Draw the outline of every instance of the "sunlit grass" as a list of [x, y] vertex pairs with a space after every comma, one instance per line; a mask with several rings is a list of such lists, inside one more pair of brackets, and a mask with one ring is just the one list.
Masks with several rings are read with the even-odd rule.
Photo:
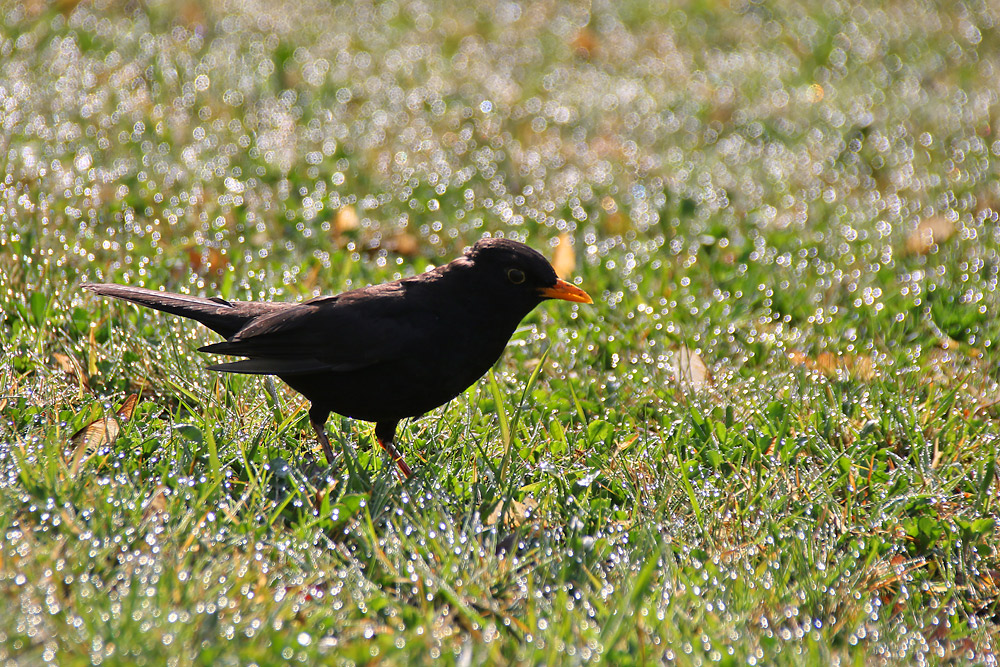
[[[900, 3], [878, 9], [828, 3], [571, 6], [562, 2], [434, 7], [417, 3], [179, 4], [29, 3], [4, 4], [0, 35], [0, 414], [0, 658], [23, 664], [189, 664], [425, 662], [768, 664], [990, 661], [996, 650], [997, 592], [998, 242], [995, 93], [1000, 41], [988, 9]], [[111, 280], [230, 298], [299, 299], [417, 273], [452, 258], [486, 232], [518, 236], [551, 256], [563, 235], [594, 306], [547, 303], [527, 318], [493, 372], [449, 405], [399, 426], [399, 444], [417, 475], [404, 485], [375, 443], [371, 425], [334, 416], [328, 426], [339, 461], [322, 468], [303, 399], [277, 381], [210, 374], [196, 348], [215, 338], [197, 325], [80, 293], [82, 280]], [[133, 415], [118, 414], [129, 395], [140, 397]]]

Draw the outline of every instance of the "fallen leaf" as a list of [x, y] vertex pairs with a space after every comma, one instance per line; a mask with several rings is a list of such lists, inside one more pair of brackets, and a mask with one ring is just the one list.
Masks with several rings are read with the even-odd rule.
[[[505, 517], [505, 521], [508, 525], [519, 526], [527, 521], [532, 513], [538, 508], [538, 502], [531, 498], [527, 498], [522, 502], [513, 499], [509, 505]], [[486, 525], [492, 526], [497, 524], [500, 519], [501, 512], [503, 511], [504, 503], [499, 502], [486, 520]]]
[[955, 224], [942, 216], [935, 216], [922, 220], [915, 229], [906, 239], [906, 250], [912, 254], [928, 254], [937, 245], [941, 244], [953, 236], [956, 230]]
[[822, 352], [818, 354], [813, 362], [813, 367], [828, 376], [836, 376], [840, 368], [840, 360], [838, 356], [830, 352]]
[[713, 381], [711, 372], [698, 353], [683, 345], [674, 356], [674, 371], [678, 383], [695, 390], [699, 390], [709, 388]]
[[121, 428], [121, 422], [130, 420], [138, 401], [138, 394], [131, 394], [125, 401], [114, 417], [110, 416], [98, 418], [77, 431], [71, 438], [73, 449], [67, 463], [71, 476], [75, 477], [83, 463], [90, 458], [104, 446], [112, 444], [120, 432]]
[[570, 45], [577, 56], [584, 58], [588, 58], [593, 55], [597, 48], [598, 44], [597, 36], [592, 30], [587, 27], [582, 27], [576, 32], [571, 41]]
[[418, 254], [419, 250], [419, 242], [414, 235], [405, 232], [393, 237], [392, 250], [397, 254], [408, 257], [412, 257]]
[[53, 353], [53, 361], [58, 368], [64, 372], [72, 376], [78, 375], [80, 371], [79, 367], [73, 359], [67, 355], [62, 353]]
[[206, 25], [206, 18], [201, 3], [193, 1], [182, 3], [179, 13], [181, 22], [189, 28], [195, 28]]
[[639, 434], [637, 433], [630, 438], [618, 444], [615, 454], [619, 454], [629, 448], [632, 444], [638, 440]]
[[957, 350], [960, 345], [957, 341], [948, 337], [942, 337], [939, 341], [940, 349], [947, 350]]
[[796, 349], [792, 349], [787, 353], [787, 357], [792, 365], [800, 365], [809, 366], [812, 361], [806, 354]]
[[169, 488], [163, 485], [159, 485], [155, 489], [146, 502], [144, 507], [142, 520], [147, 521], [151, 519], [159, 520], [166, 511], [166, 495]]
[[215, 274], [221, 273], [227, 267], [229, 263], [228, 257], [221, 249], [213, 247], [204, 249], [199, 246], [193, 246], [188, 249], [188, 253], [189, 263], [192, 271], [199, 274], [205, 272]]
[[552, 265], [558, 277], [565, 278], [573, 274], [576, 265], [574, 248], [569, 234], [565, 232], [559, 235], [557, 244], [553, 254]]
[[89, 389], [89, 383], [88, 378], [79, 362], [69, 355], [61, 353], [54, 353], [52, 357], [54, 365], [60, 370], [68, 375], [74, 382], [78, 384], [82, 392]]
[[311, 292], [313, 288], [316, 284], [322, 268], [322, 263], [315, 263], [312, 267], [301, 281], [300, 285], [303, 293]]
[[334, 230], [337, 235], [359, 228], [359, 218], [353, 206], [348, 205], [340, 208], [335, 215], [334, 224]]
[[812, 358], [798, 350], [792, 350], [787, 353], [787, 357], [792, 365], [800, 365], [823, 374], [831, 378], [836, 378], [843, 372], [865, 381], [871, 380], [875, 375], [874, 361], [869, 355], [863, 355], [837, 354], [825, 351]]
[[875, 377], [874, 361], [869, 355], [858, 355], [853, 358], [853, 365], [852, 372], [859, 378], [868, 382]]

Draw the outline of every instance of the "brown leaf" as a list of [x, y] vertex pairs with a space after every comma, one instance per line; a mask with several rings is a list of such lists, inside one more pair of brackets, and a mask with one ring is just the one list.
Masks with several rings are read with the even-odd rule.
[[787, 354], [788, 359], [792, 365], [799, 365], [810, 366], [812, 360], [804, 353], [796, 349], [792, 349]]
[[139, 397], [135, 394], [130, 394], [117, 412], [119, 418], [125, 421], [131, 420], [138, 403]]
[[201, 3], [194, 1], [188, 1], [180, 5], [179, 12], [180, 21], [189, 28], [194, 28], [206, 25], [206, 18]]
[[162, 517], [166, 510], [166, 495], [168, 488], [163, 485], [158, 485], [145, 503], [142, 520], [147, 521], [151, 519], [158, 520]]
[[398, 254], [407, 257], [412, 257], [417, 255], [419, 251], [419, 242], [415, 236], [404, 231], [393, 238], [392, 247], [393, 251]]
[[631, 224], [630, 218], [621, 211], [616, 201], [610, 196], [605, 196], [601, 201], [601, 207], [605, 213], [602, 219], [604, 230], [608, 235], [613, 236], [622, 235], [629, 231]]
[[869, 355], [856, 355], [853, 359], [853, 366], [851, 370], [855, 376], [865, 381], [869, 381], [875, 377], [874, 361]]
[[[509, 525], [515, 526], [520, 526], [528, 520], [533, 512], [538, 508], [538, 502], [531, 498], [526, 498], [523, 503], [513, 499], [509, 505], [505, 518], [505, 522]], [[492, 526], [497, 524], [500, 519], [501, 512], [503, 511], [504, 503], [499, 502], [486, 520], [486, 525]]]
[[357, 229], [359, 226], [359, 218], [353, 206], [348, 205], [340, 208], [335, 215], [334, 224], [334, 228], [335, 234], [339, 235], [343, 233]]
[[574, 248], [569, 234], [564, 232], [558, 237], [558, 241], [553, 254], [552, 265], [558, 277], [565, 279], [573, 274], [576, 265]]
[[78, 366], [74, 360], [66, 354], [58, 353], [53, 353], [53, 361], [57, 368], [70, 375], [75, 376], [79, 374], [80, 370]]
[[220, 274], [229, 264], [228, 256], [219, 248], [212, 247], [205, 249], [199, 246], [193, 246], [188, 249], [189, 264], [193, 272], [200, 274], [204, 272], [212, 274]]
[[89, 389], [89, 382], [87, 376], [84, 372], [82, 366], [71, 356], [61, 353], [54, 353], [52, 357], [54, 365], [60, 370], [70, 376], [73, 381], [80, 385], [81, 389]]
[[637, 433], [630, 438], [618, 444], [615, 454], [619, 454], [629, 448], [632, 444], [638, 440], [639, 434]]
[[96, 419], [79, 430], [70, 438], [73, 448], [72, 453], [67, 464], [72, 476], [75, 477], [83, 463], [90, 458], [104, 446], [112, 444], [120, 432], [121, 428], [121, 421], [127, 421], [131, 419], [138, 401], [138, 395], [131, 394], [116, 413], [116, 417], [107, 416]]
[[874, 361], [870, 356], [866, 355], [837, 354], [826, 351], [820, 353], [814, 359], [798, 350], [790, 350], [787, 355], [791, 364], [804, 366], [812, 370], [820, 372], [828, 377], [837, 378], [842, 371], [862, 380], [868, 381], [875, 377]]
[[101, 447], [114, 441], [121, 430], [117, 419], [110, 417], [100, 418], [85, 426], [72, 436], [71, 441], [73, 445], [72, 455], [67, 463], [72, 477], [76, 477], [80, 467], [96, 453]]
[[307, 293], [311, 291], [316, 284], [322, 269], [322, 264], [317, 262], [311, 268], [305, 276], [300, 282], [300, 286], [303, 293]]
[[841, 358], [837, 355], [828, 351], [824, 351], [817, 355], [814, 361], [814, 368], [829, 376], [836, 376], [841, 366]]
[[70, 15], [80, 2], [80, 0], [58, 0], [55, 4], [58, 9], [63, 15], [68, 17]]
[[911, 254], [928, 254], [936, 246], [941, 244], [953, 236], [956, 230], [955, 224], [942, 216], [935, 216], [922, 220], [917, 227], [906, 239], [906, 250]]
[[570, 45], [576, 55], [582, 58], [588, 58], [595, 53], [598, 46], [598, 40], [596, 35], [589, 27], [583, 27], [578, 30], [572, 39]]
[[674, 357], [674, 371], [678, 383], [695, 390], [700, 390], [710, 388], [713, 382], [712, 374], [698, 353], [683, 345], [676, 353]]
[[957, 350], [961, 345], [955, 340], [947, 336], [943, 336], [939, 341], [940, 349], [947, 350]]

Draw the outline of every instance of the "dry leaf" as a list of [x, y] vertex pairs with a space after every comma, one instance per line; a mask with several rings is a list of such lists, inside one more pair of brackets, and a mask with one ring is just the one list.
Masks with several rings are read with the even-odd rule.
[[359, 218], [353, 206], [348, 205], [340, 208], [335, 215], [334, 224], [334, 230], [337, 235], [359, 228]]
[[576, 265], [574, 248], [569, 234], [564, 232], [558, 237], [558, 241], [553, 254], [552, 265], [558, 277], [565, 279], [573, 274]]
[[853, 366], [852, 371], [854, 375], [863, 380], [868, 381], [875, 377], [875, 372], [873, 359], [867, 355], [858, 355], [853, 358]]
[[159, 520], [166, 511], [166, 499], [167, 487], [163, 485], [159, 485], [155, 489], [146, 502], [143, 512], [143, 521], [147, 521], [151, 519]]
[[412, 257], [418, 254], [419, 250], [419, 242], [414, 235], [404, 232], [394, 237], [392, 245], [393, 251], [401, 256]]
[[322, 264], [316, 263], [311, 268], [304, 278], [299, 282], [303, 293], [311, 292], [313, 288], [316, 284], [322, 268]]
[[60, 370], [68, 375], [75, 382], [82, 388], [80, 390], [89, 389], [89, 383], [87, 375], [85, 374], [81, 365], [76, 359], [68, 355], [61, 353], [54, 353], [52, 357], [54, 365]]
[[921, 221], [916, 228], [908, 237], [906, 241], [906, 250], [912, 254], [927, 254], [933, 249], [935, 245], [939, 245], [953, 236], [956, 230], [955, 224], [941, 216], [934, 216]]
[[811, 359], [801, 351], [796, 349], [792, 349], [787, 353], [787, 357], [792, 365], [799, 365], [810, 366], [811, 363]]
[[637, 441], [640, 436], [638, 433], [627, 440], [622, 442], [618, 444], [615, 454], [619, 454], [629, 448], [633, 443]]
[[61, 353], [54, 353], [52, 356], [54, 365], [69, 376], [73, 382], [77, 384], [79, 388], [80, 398], [82, 399], [84, 392], [89, 390], [89, 381], [80, 364], [73, 358], [68, 355]]
[[182, 3], [179, 13], [181, 22], [189, 28], [195, 28], [206, 25], [206, 18], [201, 3], [193, 1]]
[[957, 350], [960, 345], [957, 341], [947, 336], [943, 336], [939, 341], [940, 349], [947, 350]]
[[204, 251], [200, 246], [195, 246], [188, 249], [188, 256], [191, 269], [194, 273], [201, 273], [205, 271], [216, 274], [220, 273], [228, 266], [229, 262], [227, 255], [219, 248], [211, 247]]
[[613, 236], [625, 234], [630, 229], [631, 223], [630, 218], [623, 213], [619, 207], [617, 202], [610, 196], [605, 196], [601, 201], [601, 207], [605, 214], [602, 219], [604, 230], [608, 235]]
[[804, 366], [809, 369], [820, 372], [828, 377], [835, 378], [843, 371], [855, 377], [867, 381], [875, 377], [874, 361], [869, 355], [852, 355], [848, 354], [840, 355], [825, 351], [817, 355], [814, 360], [798, 350], [790, 350], [787, 355], [791, 364]]
[[130, 420], [138, 401], [138, 394], [131, 394], [125, 401], [114, 417], [109, 416], [96, 419], [79, 430], [70, 438], [74, 449], [67, 464], [73, 477], [75, 477], [83, 463], [91, 457], [104, 446], [114, 442], [121, 430], [121, 422]]
[[[538, 508], [538, 502], [531, 498], [526, 498], [523, 503], [513, 499], [509, 504], [506, 515], [505, 521], [508, 525], [519, 526], [527, 521], [532, 513]], [[503, 511], [504, 503], [499, 502], [486, 520], [486, 525], [492, 526], [497, 524], [500, 519], [501, 512]]]
[[28, 16], [33, 19], [43, 13], [48, 7], [48, 3], [43, 0], [25, 0], [22, 5], [23, 9]]
[[598, 44], [597, 36], [592, 30], [587, 27], [583, 27], [578, 30], [572, 39], [570, 45], [577, 56], [584, 58], [588, 58], [596, 51]]
[[813, 368], [820, 371], [828, 376], [836, 376], [841, 366], [841, 359], [838, 355], [824, 351], [817, 355], [813, 363]]
[[696, 390], [707, 389], [712, 385], [713, 379], [710, 371], [698, 353], [683, 345], [674, 356], [674, 371], [678, 383]]
[[74, 377], [80, 374], [80, 369], [78, 365], [70, 356], [62, 353], [54, 353], [52, 356], [55, 366], [64, 372]]

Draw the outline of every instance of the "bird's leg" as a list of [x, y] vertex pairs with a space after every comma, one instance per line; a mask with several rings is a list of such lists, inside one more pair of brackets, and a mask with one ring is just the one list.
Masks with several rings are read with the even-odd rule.
[[325, 430], [324, 424], [315, 421], [311, 421], [311, 424], [322, 447], [328, 464], [332, 464], [334, 460], [334, 453]]
[[329, 415], [328, 411], [319, 410], [314, 407], [309, 410], [310, 422], [323, 449], [328, 464], [334, 463], [334, 453], [325, 430], [325, 423]]
[[393, 444], [398, 420], [380, 421], [376, 423], [375, 434], [377, 440], [379, 444], [390, 456], [397, 466], [403, 478], [408, 480], [412, 475], [412, 471], [403, 459], [402, 455], [397, 451]]
[[380, 438], [376, 438], [379, 444], [390, 456], [397, 466], [404, 479], [409, 479], [412, 475], [412, 471], [408, 465], [404, 460], [402, 455], [396, 450], [391, 439], [384, 440]]

